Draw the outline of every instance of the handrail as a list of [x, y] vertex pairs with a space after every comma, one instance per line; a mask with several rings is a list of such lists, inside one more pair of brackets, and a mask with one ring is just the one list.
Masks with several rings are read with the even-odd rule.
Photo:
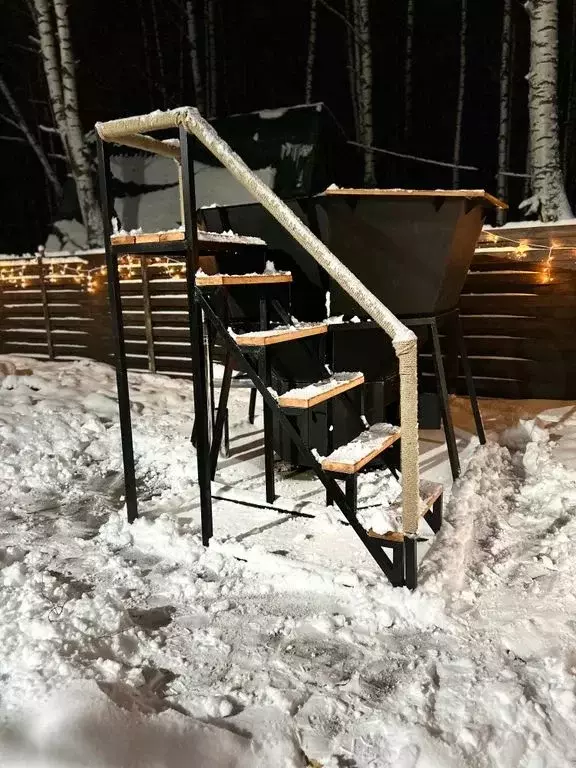
[[402, 323], [311, 231], [269, 187], [245, 163], [218, 134], [194, 107], [181, 107], [172, 110], [158, 111], [143, 115], [96, 123], [96, 129], [102, 140], [144, 149], [177, 158], [179, 151], [176, 142], [161, 142], [142, 134], [143, 132], [182, 127], [197, 138], [230, 172], [276, 219], [342, 288], [346, 291], [389, 336], [399, 361], [400, 387], [401, 462], [402, 484], [402, 519], [403, 531], [408, 534], [417, 534], [420, 514], [419, 476], [417, 370], [417, 340], [415, 334]]

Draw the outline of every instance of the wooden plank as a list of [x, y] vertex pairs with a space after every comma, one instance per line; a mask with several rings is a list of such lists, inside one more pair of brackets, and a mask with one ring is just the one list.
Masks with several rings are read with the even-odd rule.
[[[354, 474], [364, 467], [380, 454], [394, 443], [400, 436], [400, 431], [389, 435], [381, 440], [380, 445], [355, 462], [336, 461], [331, 459], [329, 455], [321, 463], [324, 470], [337, 473], [350, 474]], [[349, 446], [355, 442], [352, 440]]]
[[185, 239], [185, 233], [182, 231], [169, 231], [167, 232], [163, 232], [159, 234], [159, 242], [169, 242], [180, 241]]
[[[420, 497], [421, 503], [419, 511], [421, 518], [430, 510], [437, 499], [442, 495], [443, 489], [442, 485], [425, 480], [420, 481]], [[396, 542], [402, 542], [404, 539], [404, 533], [400, 531], [390, 531], [384, 534], [378, 533], [370, 529], [367, 534], [372, 538]], [[401, 499], [391, 505], [393, 509], [397, 510], [399, 517], [403, 508]]]
[[[184, 324], [180, 327], [166, 327], [154, 325], [154, 336], [155, 342], [173, 339], [175, 341], [189, 341], [190, 335], [189, 327]], [[145, 328], [134, 325], [125, 326], [125, 336], [128, 340], [130, 338], [137, 339], [145, 339]]]
[[29, 355], [42, 354], [48, 357], [48, 345], [44, 342], [38, 342], [32, 341], [28, 342], [24, 341], [16, 341], [6, 340], [4, 343], [5, 354], [12, 354], [16, 352]]
[[567, 295], [542, 295], [526, 293], [519, 294], [493, 294], [470, 294], [462, 295], [460, 305], [463, 314], [506, 315], [519, 315], [540, 317], [545, 316], [552, 318], [576, 320], [576, 296]]
[[307, 327], [290, 329], [283, 332], [278, 332], [270, 331], [267, 335], [263, 332], [259, 332], [235, 335], [234, 340], [240, 346], [262, 347], [287, 342], [293, 341], [298, 339], [327, 333], [327, 326], [322, 324]]
[[495, 206], [506, 210], [508, 206], [504, 201], [500, 200], [489, 193], [482, 189], [468, 190], [461, 189], [455, 190], [438, 189], [434, 190], [379, 189], [364, 188], [339, 188], [337, 189], [327, 189], [323, 194], [330, 196], [349, 196], [353, 195], [360, 196], [399, 197], [418, 198], [429, 198], [433, 199], [441, 197], [450, 197], [466, 199], [477, 198], [483, 199]]
[[520, 223], [518, 226], [507, 226], [503, 228], [495, 228], [488, 230], [484, 230], [481, 237], [481, 242], [490, 242], [495, 245], [494, 241], [491, 241], [491, 236], [495, 235], [514, 240], [550, 246], [557, 245], [571, 247], [576, 246], [576, 224], [564, 224], [552, 223], [535, 227], [531, 226], [525, 226]]
[[331, 388], [315, 396], [301, 398], [294, 396], [286, 397], [286, 395], [280, 396], [278, 400], [280, 407], [302, 409], [312, 407], [324, 401], [337, 396], [364, 383], [364, 376], [360, 374], [356, 377], [340, 384], [336, 384]]
[[544, 362], [550, 360], [557, 360], [568, 358], [576, 359], [576, 334], [539, 339], [501, 335], [485, 336], [476, 335], [465, 337], [467, 353], [472, 356], [519, 357]]
[[489, 334], [498, 335], [507, 335], [539, 339], [547, 339], [559, 337], [569, 334], [569, 330], [564, 321], [555, 319], [544, 315], [538, 316], [509, 315], [505, 316], [477, 314], [479, 315], [462, 315], [462, 321], [465, 336]]
[[[485, 377], [493, 379], [512, 379], [524, 382], [557, 384], [564, 382], [571, 381], [576, 390], [576, 358], [571, 353], [564, 358], [562, 356], [544, 361], [525, 358], [520, 358], [488, 356], [469, 356], [473, 377]], [[422, 373], [432, 374], [434, 369], [431, 356], [421, 355], [419, 360]]]
[[486, 271], [479, 271], [469, 272], [462, 292], [463, 296], [470, 293], [478, 294], [483, 293], [489, 294], [496, 293], [527, 293], [541, 295], [558, 295], [565, 294], [576, 296], [576, 272], [571, 273], [564, 270], [552, 273], [542, 268], [536, 272], [531, 271], [501, 270], [492, 272]]
[[196, 285], [200, 287], [223, 286], [242, 286], [287, 283], [292, 283], [292, 276], [289, 272], [285, 274], [237, 275], [220, 274], [196, 276]]
[[117, 245], [134, 244], [136, 241], [135, 236], [126, 234], [116, 234], [111, 236], [111, 245]]
[[[152, 310], [161, 309], [180, 309], [187, 312], [188, 303], [186, 295], [177, 294], [171, 295], [164, 294], [160, 295], [151, 294], [150, 299]], [[121, 296], [123, 308], [130, 309], [135, 309], [143, 306], [143, 297], [139, 296]]]

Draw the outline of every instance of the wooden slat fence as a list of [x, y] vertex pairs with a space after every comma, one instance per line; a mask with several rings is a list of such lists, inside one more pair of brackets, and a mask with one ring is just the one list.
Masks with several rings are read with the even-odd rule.
[[483, 232], [460, 300], [467, 347], [478, 393], [487, 396], [551, 398], [571, 399], [576, 397], [576, 223], [569, 225], [551, 225], [535, 227], [507, 227]]

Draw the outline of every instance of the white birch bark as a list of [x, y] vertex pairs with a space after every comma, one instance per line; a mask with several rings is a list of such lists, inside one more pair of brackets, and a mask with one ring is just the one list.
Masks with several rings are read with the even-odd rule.
[[[101, 213], [94, 187], [91, 171], [90, 157], [86, 147], [79, 115], [74, 58], [71, 41], [67, 7], [67, 0], [54, 0], [52, 5], [46, 0], [34, 0], [41, 52], [52, 107], [56, 123], [75, 183], [79, 205], [86, 232], [87, 244], [93, 246], [101, 244], [103, 233]], [[54, 27], [53, 17], [56, 23]]]
[[45, 151], [38, 139], [30, 129], [11, 92], [1, 74], [0, 75], [0, 89], [14, 117], [14, 121], [36, 155], [54, 192], [57, 200], [59, 199], [62, 191], [60, 182], [56, 173], [52, 167], [49, 161]]
[[[498, 145], [498, 173], [497, 190], [499, 198], [505, 200], [508, 195], [508, 178], [503, 172], [508, 170], [509, 152], [510, 108], [510, 77], [511, 55], [512, 13], [512, 0], [504, 0], [502, 33], [501, 40], [500, 85], [500, 99]], [[505, 221], [505, 211], [499, 208], [497, 212], [497, 222], [502, 225]]]
[[456, 117], [453, 158], [453, 188], [456, 189], [460, 186], [460, 167], [461, 149], [462, 130], [465, 92], [466, 64], [467, 13], [467, 0], [461, 0], [460, 27], [460, 39], [459, 72]]
[[309, 27], [308, 44], [306, 68], [305, 93], [305, 103], [310, 104], [312, 100], [313, 77], [316, 48], [317, 24], [317, 0], [310, 0], [310, 8]]
[[[358, 0], [358, 10], [359, 24], [358, 35], [360, 43], [360, 86], [359, 101], [362, 118], [362, 128], [363, 132], [362, 141], [365, 146], [373, 146], [373, 114], [372, 103], [373, 89], [372, 66], [372, 54], [370, 34], [369, 0]], [[364, 184], [368, 187], [376, 185], [374, 152], [364, 149]]]
[[187, 37], [189, 47], [194, 89], [196, 105], [201, 114], [206, 114], [206, 106], [199, 58], [198, 39], [198, 30], [196, 16], [196, 9], [195, 0], [186, 0]]
[[413, 78], [413, 50], [414, 28], [415, 6], [415, 0], [408, 0], [406, 22], [405, 70], [404, 97], [405, 104], [404, 115], [404, 131], [405, 137], [410, 134], [412, 125]]
[[70, 161], [70, 156], [68, 144], [66, 113], [64, 103], [57, 39], [53, 21], [52, 8], [50, 0], [33, 0], [35, 9], [41, 56], [48, 89], [50, 102], [57, 128], [61, 137], [65, 152]]
[[558, 43], [558, 13], [557, 0], [530, 0], [524, 4], [530, 19], [531, 46], [530, 51], [530, 70], [528, 74], [529, 93], [530, 143], [530, 165], [532, 196], [519, 206], [528, 213], [536, 213], [543, 222], [572, 218], [572, 212], [566, 195], [560, 161], [557, 95]]

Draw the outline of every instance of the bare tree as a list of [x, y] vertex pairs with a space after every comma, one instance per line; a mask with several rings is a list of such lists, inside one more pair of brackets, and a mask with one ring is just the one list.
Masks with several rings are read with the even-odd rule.
[[413, 60], [414, 19], [415, 15], [415, 0], [408, 0], [407, 6], [406, 27], [405, 63], [404, 106], [404, 133], [405, 137], [409, 135], [411, 131], [412, 121]]
[[[372, 104], [373, 88], [372, 65], [372, 53], [370, 31], [369, 0], [357, 0], [358, 20], [358, 38], [360, 45], [360, 79], [359, 102], [362, 119], [362, 141], [367, 148], [373, 146], [373, 113]], [[364, 156], [364, 185], [369, 186], [376, 186], [374, 153], [370, 150], [365, 149]]]
[[196, 106], [203, 115], [206, 113], [206, 104], [199, 57], [197, 11], [195, 0], [186, 0], [186, 25], [194, 88]]
[[0, 89], [12, 113], [13, 119], [8, 118], [0, 114], [0, 118], [21, 132], [40, 162], [57, 199], [59, 199], [62, 191], [60, 182], [41, 143], [30, 128], [2, 75], [0, 73]]
[[217, 85], [216, 46], [215, 15], [215, 0], [205, 0], [205, 14], [206, 68], [206, 109], [208, 117], [214, 117], [216, 113]]
[[530, 167], [532, 195], [519, 206], [528, 214], [538, 214], [541, 221], [552, 221], [573, 217], [565, 190], [560, 160], [557, 95], [558, 45], [558, 13], [557, 0], [529, 0], [524, 4], [530, 19], [531, 46], [530, 51], [530, 70], [528, 74], [529, 93], [530, 143]]
[[[512, 22], [512, 0], [504, 0], [501, 45], [500, 80], [500, 100], [498, 146], [498, 175], [497, 186], [498, 196], [502, 199], [506, 199], [508, 191], [508, 178], [504, 172], [508, 169], [509, 161], [510, 102], [510, 85]], [[505, 220], [505, 212], [502, 208], [497, 210], [497, 220], [499, 224], [503, 224]]]
[[79, 112], [74, 58], [71, 40], [67, 4], [66, 0], [33, 0], [35, 10], [41, 54], [52, 108], [57, 126], [76, 187], [79, 204], [89, 246], [101, 244], [103, 235], [101, 211], [96, 196], [91, 170], [91, 162], [80, 120]]
[[456, 120], [454, 140], [453, 163], [454, 164], [452, 181], [454, 189], [458, 188], [460, 183], [460, 167], [462, 130], [465, 92], [466, 64], [467, 20], [467, 0], [461, 0], [460, 10], [459, 69], [456, 115]]
[[347, 37], [347, 65], [349, 76], [349, 82], [355, 130], [355, 137], [358, 142], [362, 139], [359, 121], [358, 94], [357, 74], [358, 68], [356, 56], [356, 43], [355, 39], [356, 29], [354, 22], [353, 0], [345, 0], [345, 13]]
[[310, 15], [306, 69], [305, 92], [305, 104], [311, 103], [312, 97], [313, 78], [316, 47], [317, 25], [317, 0], [310, 0]]

